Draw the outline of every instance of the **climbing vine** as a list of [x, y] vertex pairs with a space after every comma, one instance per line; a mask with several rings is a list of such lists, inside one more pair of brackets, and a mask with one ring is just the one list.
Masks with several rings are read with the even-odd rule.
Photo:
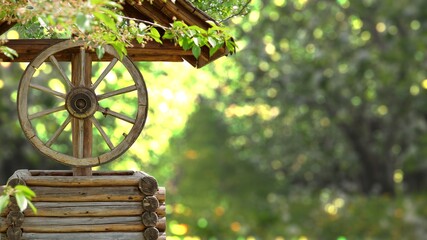
[[[192, 50], [193, 55], [198, 58], [201, 52], [201, 48], [205, 46], [209, 48], [211, 56], [224, 45], [230, 53], [236, 52], [236, 46], [227, 28], [211, 21], [211, 27], [207, 30], [194, 26], [189, 26], [181, 21], [175, 21], [169, 26], [164, 26], [157, 23], [127, 17], [122, 14], [122, 1], [96, 0], [47, 1], [43, 0], [0, 0], [2, 7], [0, 11], [0, 21], [7, 22], [17, 22], [32, 38], [71, 38], [83, 40], [87, 43], [87, 47], [96, 51], [98, 57], [102, 57], [104, 53], [104, 46], [108, 44], [113, 46], [122, 57], [126, 52], [126, 47], [132, 47], [134, 39], [143, 46], [149, 41], [155, 41], [159, 43], [166, 39], [173, 40], [185, 50]], [[6, 39], [1, 39], [0, 44], [0, 51], [12, 58], [17, 56], [16, 51], [5, 46]]]

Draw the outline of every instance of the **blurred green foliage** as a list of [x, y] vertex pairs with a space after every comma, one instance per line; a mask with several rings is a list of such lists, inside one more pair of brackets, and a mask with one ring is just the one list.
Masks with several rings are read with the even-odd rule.
[[[272, 239], [276, 240], [291, 239], [422, 239], [426, 235], [427, 213], [425, 206], [427, 179], [424, 146], [427, 142], [425, 105], [427, 84], [426, 57], [427, 25], [426, 2], [422, 0], [405, 1], [377, 0], [348, 1], [308, 0], [253, 0], [250, 5], [251, 11], [248, 15], [229, 21], [235, 31], [239, 52], [236, 56], [219, 60], [201, 70], [192, 70], [186, 64], [138, 63], [148, 85], [150, 100], [149, 120], [140, 138], [129, 152], [116, 161], [101, 167], [101, 169], [137, 169], [149, 172], [167, 187], [168, 239]], [[0, 72], [3, 84], [2, 95], [1, 128], [6, 135], [2, 142], [4, 152], [9, 154], [0, 155], [1, 178], [6, 170], [12, 171], [20, 164], [29, 167], [52, 168], [30, 148], [20, 136], [20, 130], [14, 118], [14, 90], [22, 70], [15, 64]], [[122, 72], [119, 68], [115, 73], [119, 78]], [[24, 158], [35, 164], [23, 163]]]
[[[234, 70], [222, 71], [216, 66], [210, 66], [219, 79], [228, 79], [218, 90], [217, 108], [230, 124], [232, 146], [240, 151], [240, 156], [257, 164], [262, 170], [276, 175], [278, 185], [283, 184], [280, 192], [287, 194], [289, 190], [285, 183], [318, 189], [333, 186], [348, 192], [362, 192], [366, 194], [395, 194], [395, 178], [403, 170], [405, 177], [405, 187], [410, 188], [417, 184], [409, 176], [413, 174], [422, 175], [426, 172], [421, 141], [425, 138], [425, 110], [423, 106], [426, 100], [427, 74], [425, 66], [425, 28], [426, 16], [422, 10], [426, 3], [422, 1], [413, 1], [409, 4], [387, 4], [383, 1], [290, 1], [278, 0], [274, 1], [253, 1], [252, 11], [247, 17], [234, 20], [239, 37], [240, 54], [236, 57], [238, 64], [230, 63], [228, 67]], [[425, 176], [417, 181], [425, 183]]]
[[[368, 0], [356, 1], [257, 0], [251, 3], [251, 12], [245, 17], [232, 20], [238, 41], [239, 52], [233, 60], [216, 62], [207, 67], [215, 78], [224, 80], [215, 91], [216, 95], [199, 102], [199, 112], [193, 114], [181, 139], [171, 141], [171, 149], [163, 157], [182, 163], [186, 171], [175, 178], [168, 189], [179, 196], [171, 200], [173, 217], [178, 227], [169, 229], [173, 234], [198, 236], [202, 239], [417, 239], [425, 236], [427, 219], [423, 207], [427, 178], [425, 160], [426, 119], [425, 109], [427, 82], [425, 49], [427, 18], [424, 12], [426, 1], [401, 2]], [[194, 135], [199, 134], [198, 139], [211, 136], [210, 129], [206, 107], [211, 109], [214, 122], [223, 121], [227, 127], [217, 130], [215, 135], [222, 144], [206, 146], [201, 140], [193, 140]], [[216, 151], [216, 155], [203, 155], [203, 164], [196, 159], [190, 162], [186, 153]], [[206, 122], [205, 128], [196, 129], [196, 123]], [[215, 184], [220, 176], [222, 184], [220, 188]], [[220, 159], [226, 151], [226, 160]], [[226, 186], [231, 186], [232, 191], [228, 192]], [[209, 194], [215, 188], [217, 194]]]

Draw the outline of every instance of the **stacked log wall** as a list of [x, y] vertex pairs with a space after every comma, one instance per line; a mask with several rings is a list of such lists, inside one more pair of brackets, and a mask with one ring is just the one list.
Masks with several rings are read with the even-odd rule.
[[72, 176], [72, 171], [38, 171], [18, 170], [10, 179], [8, 184], [13, 186], [19, 184], [24, 184], [31, 188], [37, 195], [32, 201], [37, 209], [37, 214], [28, 209], [21, 213], [13, 199], [8, 207], [0, 216], [0, 238], [9, 240], [60, 239], [68, 240], [85, 239], [142, 239], [147, 240], [166, 239], [165, 188], [159, 187], [155, 178], [143, 172], [138, 171], [108, 172], [94, 172], [93, 176]]

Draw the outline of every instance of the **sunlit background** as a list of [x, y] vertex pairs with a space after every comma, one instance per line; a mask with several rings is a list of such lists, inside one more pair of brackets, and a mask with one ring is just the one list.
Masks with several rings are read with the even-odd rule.
[[[237, 55], [220, 59], [202, 69], [196, 69], [185, 63], [137, 63], [149, 90], [149, 116], [142, 134], [130, 150], [118, 159], [99, 168], [117, 170], [143, 170], [156, 177], [167, 190], [167, 239], [252, 240], [265, 239], [282, 240], [335, 239], [339, 240], [362, 239], [423, 239], [427, 234], [426, 186], [427, 100], [427, 14], [427, 2], [423, 0], [406, 1], [376, 0], [317, 0], [255, 0], [250, 3], [251, 12], [246, 16], [234, 18], [229, 22], [235, 34], [239, 48]], [[2, 154], [0, 160], [2, 183], [18, 168], [55, 169], [63, 167], [38, 155], [23, 137], [16, 115], [16, 90], [26, 64], [0, 63], [0, 89], [1, 93], [0, 112]], [[107, 76], [109, 84], [121, 84], [128, 76], [120, 66]], [[132, 103], [125, 101], [119, 107], [132, 112]], [[49, 75], [51, 70], [47, 65], [39, 71], [41, 76]], [[111, 123], [111, 130], [124, 131], [117, 123]], [[17, 31], [8, 32], [8, 38], [18, 38]], [[59, 85], [55, 78], [47, 83], [51, 86]], [[42, 133], [47, 126], [36, 124]], [[101, 72], [105, 65], [93, 67]]]

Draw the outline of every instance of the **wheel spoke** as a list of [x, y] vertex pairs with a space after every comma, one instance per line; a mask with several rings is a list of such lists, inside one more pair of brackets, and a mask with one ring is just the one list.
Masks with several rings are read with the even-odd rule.
[[117, 118], [130, 123], [133, 124], [135, 124], [135, 119], [129, 117], [120, 113], [113, 111], [108, 108], [104, 108], [100, 106], [98, 106], [98, 111], [99, 111], [105, 116], [109, 115]]
[[[80, 40], [65, 40], [49, 47], [36, 56], [25, 70], [22, 76], [17, 95], [18, 117], [24, 134], [33, 145], [43, 154], [64, 164], [74, 167], [73, 175], [90, 172], [84, 170], [114, 160], [125, 152], [136, 141], [144, 126], [147, 116], [147, 107], [148, 101], [145, 83], [142, 75], [130, 58], [126, 56], [120, 56], [111, 45], [105, 45], [105, 51], [113, 60], [101, 66], [96, 77], [92, 76], [93, 72], [92, 53], [87, 50], [85, 41]], [[108, 88], [109, 81], [118, 65], [126, 72], [129, 83], [119, 86]], [[43, 63], [50, 65], [54, 72], [38, 79], [36, 70]], [[122, 124], [126, 128], [131, 128], [130, 132], [124, 132], [123, 137], [110, 135], [108, 128], [120, 128]], [[53, 120], [53, 129], [45, 134], [40, 127], [36, 128], [35, 123], [42, 124], [46, 127], [50, 125], [49, 119]], [[46, 97], [55, 103], [50, 106], [42, 106], [40, 97]], [[55, 77], [59, 79], [61, 88], [52, 87], [48, 82]], [[135, 109], [129, 112], [122, 108], [132, 103], [136, 104]], [[69, 57], [69, 65], [64, 64], [59, 57], [63, 55]], [[123, 104], [115, 104], [116, 100], [124, 100]], [[96, 114], [102, 114], [109, 119], [104, 119]], [[94, 140], [99, 140], [98, 144], [94, 144]], [[61, 147], [66, 142], [69, 146]], [[98, 145], [100, 149], [95, 149]]]
[[92, 116], [90, 119], [91, 121], [95, 126], [100, 133], [104, 140], [107, 144], [110, 149], [111, 150], [115, 149], [113, 144], [105, 132], [102, 128], [98, 120]]
[[102, 81], [106, 76], [112, 69], [114, 67], [118, 60], [117, 58], [114, 58], [110, 63], [105, 69], [96, 81], [92, 86], [92, 90], [95, 90]]
[[66, 94], [53, 90], [43, 86], [37, 84], [31, 83], [30, 86], [32, 88], [48, 93], [61, 98], [65, 99], [66, 95]]
[[67, 118], [62, 124], [59, 129], [57, 129], [53, 136], [47, 141], [45, 145], [48, 147], [50, 147], [53, 143], [59, 136], [71, 121], [71, 117], [69, 115]]
[[49, 58], [50, 60], [54, 65], [59, 72], [66, 83], [70, 88], [74, 86], [73, 85], [67, 76], [62, 68], [59, 64], [56, 58], [52, 55]]
[[79, 86], [84, 86], [85, 84], [85, 65], [86, 61], [85, 60], [85, 51], [84, 47], [81, 47], [80, 50], [80, 79]]
[[63, 106], [55, 107], [57, 108], [47, 109], [42, 111], [29, 115], [29, 120], [33, 120], [33, 119], [41, 117], [57, 112], [65, 110], [65, 105], [61, 105]]
[[102, 94], [97, 96], [98, 100], [100, 100], [111, 97], [122, 94], [134, 91], [137, 89], [136, 85], [132, 85], [134, 86], [131, 86], [120, 89], [110, 92]]

